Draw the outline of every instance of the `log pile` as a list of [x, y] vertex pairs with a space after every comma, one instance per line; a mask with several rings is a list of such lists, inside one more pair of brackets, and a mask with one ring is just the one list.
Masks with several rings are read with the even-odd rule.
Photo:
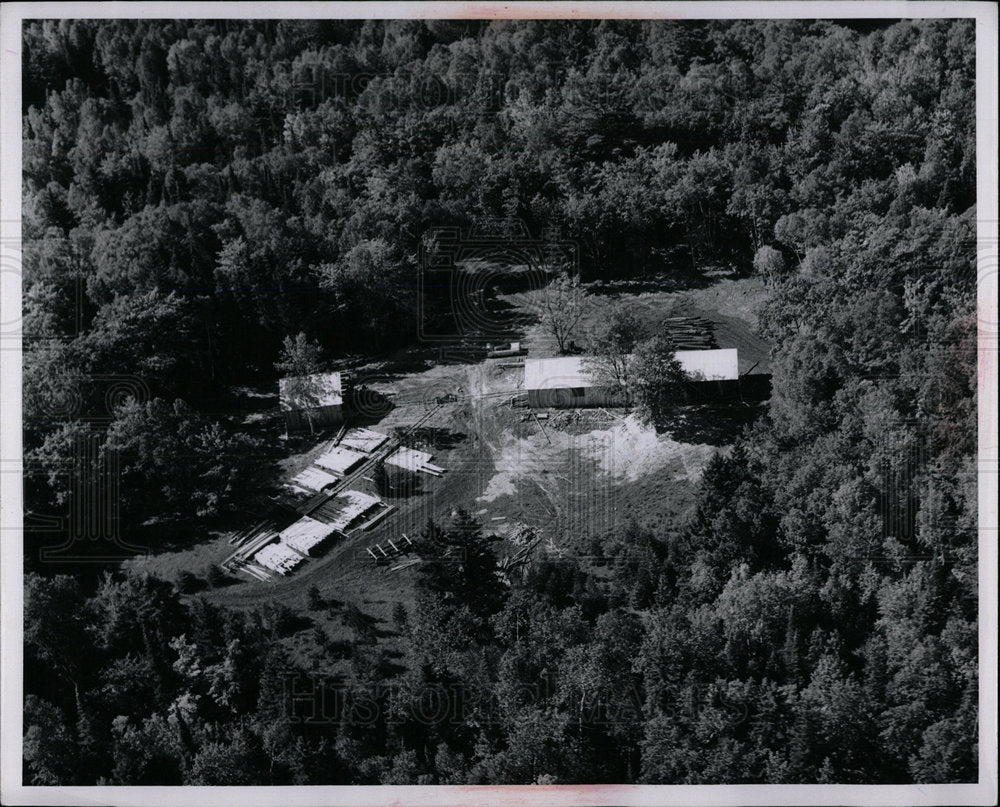
[[691, 316], [666, 317], [662, 322], [665, 333], [671, 338], [678, 350], [705, 350], [717, 347], [713, 332], [714, 324], [704, 318]]

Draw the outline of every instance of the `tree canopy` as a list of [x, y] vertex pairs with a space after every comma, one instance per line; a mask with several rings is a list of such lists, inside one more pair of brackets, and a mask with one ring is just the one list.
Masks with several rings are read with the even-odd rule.
[[[465, 512], [426, 528], [427, 559], [416, 585], [420, 606], [398, 625], [413, 638], [401, 672], [359, 608], [343, 617], [357, 640], [343, 659], [331, 641], [321, 651], [345, 676], [335, 718], [318, 724], [287, 719], [292, 619], [279, 605], [249, 613], [226, 612], [135, 573], [72, 580], [44, 568], [28, 576], [25, 594], [25, 781], [37, 784], [712, 783], [878, 783], [975, 781], [978, 713], [975, 37], [971, 20], [929, 19], [858, 25], [820, 20], [655, 21], [131, 20], [29, 20], [24, 26], [23, 149], [26, 509], [45, 513], [72, 493], [58, 482], [65, 468], [120, 461], [123, 530], [165, 521], [202, 523], [232, 507], [266, 469], [266, 449], [239, 418], [216, 415], [233, 387], [274, 384], [279, 374], [359, 352], [370, 354], [417, 341], [422, 318], [447, 304], [418, 296], [428, 233], [520, 220], [532, 235], [551, 228], [574, 245], [579, 265], [549, 286], [540, 316], [563, 351], [574, 338], [587, 281], [664, 277], [683, 283], [720, 266], [765, 279], [769, 298], [758, 313], [761, 333], [772, 345], [772, 394], [765, 413], [703, 471], [693, 512], [660, 531], [632, 526], [577, 538], [565, 558], [539, 557], [520, 575], [504, 571], [482, 526]], [[669, 408], [678, 366], [667, 343], [635, 340], [637, 398], [653, 421]]]

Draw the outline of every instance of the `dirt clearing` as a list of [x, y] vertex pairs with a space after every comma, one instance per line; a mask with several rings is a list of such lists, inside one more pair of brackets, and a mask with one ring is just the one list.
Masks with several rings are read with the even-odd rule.
[[[365, 548], [407, 534], [417, 541], [428, 519], [445, 520], [456, 507], [474, 512], [486, 531], [504, 536], [526, 526], [544, 539], [534, 555], [587, 553], [590, 538], [603, 536], [631, 520], [664, 536], [680, 528], [694, 501], [698, 476], [714, 453], [727, 450], [729, 428], [712, 438], [703, 425], [660, 435], [623, 410], [531, 410], [511, 404], [523, 391], [523, 369], [498, 359], [472, 363], [372, 363], [353, 372], [358, 382], [392, 401], [392, 408], [362, 414], [364, 425], [387, 434], [407, 429], [431, 412], [428, 422], [407, 438], [411, 447], [431, 453], [435, 464], [447, 469], [441, 478], [419, 473], [412, 488], [384, 499], [396, 509], [369, 531], [353, 533], [288, 576], [268, 583], [245, 580], [202, 592], [208, 599], [227, 607], [250, 608], [281, 602], [300, 614], [306, 612], [306, 592], [314, 584], [332, 608], [307, 615], [314, 626], [323, 628], [333, 640], [350, 639], [350, 631], [341, 624], [338, 610], [352, 603], [375, 620], [379, 633], [391, 646], [390, 615], [396, 602], [412, 609], [418, 565], [392, 573], [375, 564]], [[758, 372], [765, 371], [769, 346], [754, 333], [756, 308], [765, 290], [752, 280], [726, 280], [704, 289], [624, 295], [593, 295], [594, 304], [580, 330], [584, 335], [616, 299], [627, 300], [651, 327], [667, 316], [692, 315], [712, 321], [719, 347], [738, 347], [742, 372], [760, 360]], [[172, 579], [185, 569], [200, 575], [231, 548], [224, 539], [215, 537], [194, 548], [133, 561], [134, 565]], [[527, 331], [521, 338], [533, 358], [555, 355], [554, 341], [540, 322], [530, 323], [531, 292], [508, 295]], [[284, 468], [289, 476], [309, 463], [333, 433], [291, 440]], [[722, 424], [723, 416], [707, 407], [690, 407], [694, 412], [678, 417], [678, 426], [688, 420]], [[505, 538], [496, 546], [500, 557], [516, 552], [516, 542]], [[305, 658], [309, 644], [308, 633], [297, 637]], [[358, 480], [357, 487], [373, 493], [372, 480]]]

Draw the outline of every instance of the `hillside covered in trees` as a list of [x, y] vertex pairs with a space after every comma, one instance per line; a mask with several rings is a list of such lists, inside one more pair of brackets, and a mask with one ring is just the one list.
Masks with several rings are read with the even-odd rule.
[[[277, 607], [249, 615], [221, 610], [151, 577], [52, 574], [28, 532], [25, 631], [25, 783], [58, 784], [958, 782], [975, 780], [977, 731], [975, 39], [971, 21], [839, 22], [87, 21], [30, 22], [24, 29], [24, 386], [26, 509], [42, 514], [66, 508], [65, 469], [113, 454], [121, 460], [120, 538], [142, 544], [153, 528], [221, 519], [265, 486], [266, 446], [224, 413], [234, 386], [273, 384], [283, 341], [303, 332], [333, 357], [390, 350], [418, 339], [420, 255], [436, 228], [515, 219], [578, 244], [584, 280], [691, 274], [716, 265], [762, 276], [771, 291], [759, 322], [774, 347], [768, 412], [703, 473], [696, 512], [667, 536], [636, 530], [579, 537], [587, 557], [540, 561], [507, 586], [483, 530], [466, 514], [428, 526], [418, 608], [398, 621], [411, 650], [400, 660], [379, 651], [362, 616], [350, 616], [357, 642], [323, 648], [334, 659], [351, 658], [351, 675], [332, 681], [324, 720], [284, 720], [317, 704], [288, 692], [317, 691], [316, 671], [296, 670], [280, 649], [297, 618]], [[144, 396], [109, 392], [109, 380], [134, 379]]]

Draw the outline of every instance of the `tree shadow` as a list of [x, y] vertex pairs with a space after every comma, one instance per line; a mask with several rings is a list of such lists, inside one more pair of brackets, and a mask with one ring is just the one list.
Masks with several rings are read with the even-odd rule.
[[516, 341], [524, 337], [522, 327], [533, 322], [534, 318], [510, 303], [504, 296], [532, 290], [538, 288], [538, 273], [511, 268], [501, 269], [487, 261], [474, 270], [458, 267], [450, 282], [436, 289], [434, 297], [425, 298], [422, 327], [430, 338], [423, 356], [436, 364], [471, 363], [485, 359], [488, 344], [502, 343], [506, 340]]
[[447, 428], [435, 427], [422, 427], [408, 431], [405, 427], [394, 427], [393, 436], [398, 438], [405, 447], [432, 452], [448, 450], [465, 441], [468, 435]]
[[[487, 312], [502, 328], [496, 333], [490, 334], [499, 340], [508, 336], [515, 342], [524, 335], [521, 327], [533, 324], [538, 321], [538, 316], [514, 305], [499, 295], [504, 295], [517, 293], [506, 289], [496, 291], [487, 299], [488, 303], [486, 307]], [[532, 289], [519, 289], [525, 291]]]
[[222, 571], [220, 567], [215, 566], [219, 571], [216, 575], [209, 578], [210, 588], [217, 589], [221, 589], [240, 584], [242, 581], [232, 575]]
[[187, 570], [179, 572], [173, 584], [178, 592], [183, 595], [190, 595], [204, 592], [210, 588], [209, 583], [206, 579], [198, 576], [190, 571]]
[[388, 653], [383, 652], [380, 658], [377, 666], [381, 676], [385, 679], [393, 678], [407, 671], [405, 666], [390, 660]]
[[387, 470], [386, 481], [378, 487], [380, 494], [390, 499], [406, 499], [424, 495], [423, 480], [419, 474], [400, 468], [395, 468], [391, 471]]
[[586, 289], [590, 294], [600, 296], [616, 296], [624, 293], [633, 294], [649, 292], [682, 292], [708, 288], [720, 280], [703, 271], [691, 268], [676, 267], [667, 272], [659, 273], [651, 277], [609, 280], [597, 279], [586, 284]]
[[[333, 613], [344, 606], [344, 602], [334, 597], [321, 595], [316, 603], [318, 611], [326, 610], [329, 616], [333, 617]], [[322, 553], [317, 553], [311, 557], [315, 559], [319, 558], [330, 549], [324, 545]]]
[[324, 650], [327, 656], [334, 660], [346, 660], [351, 658], [353, 653], [354, 645], [352, 641], [345, 639], [339, 639], [337, 640], [329, 640]]
[[671, 414], [669, 423], [657, 425], [657, 431], [679, 442], [694, 444], [706, 444], [720, 447], [732, 444], [748, 425], [767, 410], [762, 401], [747, 402], [736, 400], [708, 405], [690, 405], [676, 408]]
[[315, 621], [310, 617], [281, 603], [269, 603], [258, 610], [260, 621], [273, 634], [280, 637], [289, 637], [316, 625]]
[[[351, 425], [360, 426], [366, 426], [378, 423], [394, 409], [395, 405], [390, 397], [362, 382], [353, 387], [346, 402]], [[381, 375], [378, 380], [386, 380]]]

